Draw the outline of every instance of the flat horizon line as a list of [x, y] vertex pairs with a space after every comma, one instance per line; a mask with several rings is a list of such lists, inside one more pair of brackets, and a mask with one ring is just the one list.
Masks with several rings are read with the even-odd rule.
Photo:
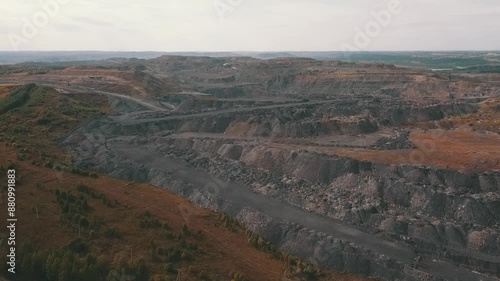
[[316, 51], [304, 50], [263, 51], [165, 51], [143, 50], [75, 50], [21, 50], [17, 51], [9, 50], [0, 50], [1, 53], [31, 53], [36, 52], [40, 53], [47, 52], [96, 52], [104, 53], [108, 52], [119, 53], [187, 53], [296, 53], [300, 52], [317, 53], [321, 53], [336, 52], [341, 53], [345, 52], [349, 53], [382, 52], [402, 52], [400, 53], [409, 52], [500, 52], [500, 49], [485, 49], [465, 50], [458, 49], [454, 50], [367, 50], [353, 51], [331, 50]]

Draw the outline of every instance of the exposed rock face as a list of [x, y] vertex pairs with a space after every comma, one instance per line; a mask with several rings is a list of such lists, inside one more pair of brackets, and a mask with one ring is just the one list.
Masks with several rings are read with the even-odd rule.
[[93, 166], [115, 177], [143, 182], [149, 182], [185, 197], [202, 207], [225, 212], [239, 219], [251, 230], [262, 235], [266, 239], [277, 245], [283, 250], [305, 258], [312, 262], [331, 267], [340, 271], [346, 271], [358, 274], [376, 276], [389, 280], [418, 280], [414, 276], [423, 276], [428, 280], [444, 280], [433, 276], [386, 256], [373, 252], [358, 245], [341, 239], [337, 239], [324, 233], [308, 229], [289, 221], [278, 220], [254, 209], [237, 205], [218, 196], [211, 192], [203, 190], [186, 181], [180, 180], [172, 175], [172, 173], [156, 169], [148, 169], [143, 165], [121, 159], [110, 150], [102, 150], [93, 160]]
[[[241, 143], [225, 139], [190, 138], [182, 139], [169, 134], [152, 126], [148, 130], [154, 133], [149, 137], [115, 137], [110, 143], [133, 143], [180, 160], [186, 165], [215, 175], [224, 180], [247, 184], [253, 191], [311, 212], [342, 221], [388, 241], [394, 241], [413, 249], [417, 255], [437, 257], [441, 260], [467, 268], [494, 275], [500, 273], [500, 263], [497, 258], [500, 253], [499, 227], [500, 223], [500, 173], [469, 173], [403, 165], [383, 165], [301, 150], [293, 150]], [[149, 168], [121, 158], [108, 148], [110, 144], [109, 136], [128, 130], [113, 123], [87, 123], [90, 157], [80, 162], [83, 166], [87, 165], [118, 178], [152, 183], [182, 195], [201, 206], [226, 212], [240, 219], [252, 230], [256, 231], [283, 249], [322, 264], [341, 270], [378, 277], [387, 280], [417, 280], [423, 276], [429, 280], [441, 280], [436, 276], [411, 267], [411, 262], [405, 262], [382, 255], [355, 243], [331, 237], [324, 233], [290, 225], [290, 221], [281, 221], [262, 213], [205, 192], [192, 184], [178, 179], [169, 172]], [[81, 133], [76, 131], [66, 139], [67, 146], [77, 142], [81, 145]]]
[[[179, 104], [174, 111], [146, 111], [114, 102], [115, 115], [87, 123], [63, 139], [79, 166], [95, 169], [119, 178], [147, 182], [172, 191], [203, 207], [228, 213], [282, 249], [317, 263], [340, 270], [377, 277], [383, 280], [493, 280], [500, 278], [500, 171], [467, 172], [414, 165], [391, 165], [338, 156], [340, 149], [353, 148], [354, 153], [371, 148], [377, 153], [408, 151], [416, 146], [409, 140], [408, 123], [446, 121], [447, 116], [476, 113], [482, 97], [500, 95], [499, 88], [485, 80], [447, 75], [383, 65], [364, 65], [304, 59], [284, 59], [260, 61], [249, 58], [198, 58], [189, 60], [173, 57], [144, 62], [152, 72], [164, 73], [181, 88], [213, 95], [207, 98], [183, 92], [179, 95], [157, 96], [160, 102]], [[155, 85], [155, 75], [148, 78], [148, 87], [161, 91], [161, 84]], [[413, 264], [416, 257], [422, 257], [422, 262]], [[263, 95], [273, 102], [262, 102]]]
[[327, 105], [316, 104], [306, 105], [300, 104], [277, 110], [259, 109], [246, 113], [226, 113], [201, 116], [186, 116], [180, 115], [174, 118], [159, 114], [155, 118], [147, 115], [142, 119], [140, 115], [134, 123], [121, 128], [126, 133], [149, 131], [153, 125], [158, 130], [173, 130], [179, 132], [223, 133], [234, 136], [273, 137], [288, 137], [299, 138], [337, 134], [354, 135], [372, 133], [378, 131], [381, 126], [398, 126], [403, 123], [410, 122], [419, 122], [439, 120], [449, 114], [466, 114], [476, 112], [478, 108], [477, 104], [465, 103], [438, 104], [425, 107], [414, 108], [406, 104], [396, 103], [382, 107], [370, 105], [362, 102], [349, 101], [345, 102], [331, 102]]
[[405, 131], [400, 131], [396, 132], [396, 134], [390, 137], [383, 137], [376, 141], [377, 142], [369, 147], [372, 149], [386, 150], [390, 150], [407, 149], [416, 148], [415, 144], [414, 144], [409, 140], [410, 132], [407, 130], [403, 130]]
[[[478, 78], [473, 79], [467, 76], [432, 73], [416, 69], [401, 68], [385, 64], [371, 64], [349, 63], [338, 61], [320, 61], [302, 58], [289, 58], [265, 60], [259, 60], [247, 57], [239, 58], [199, 58], [164, 57], [147, 61], [148, 67], [160, 73], [165, 73], [179, 81], [183, 81], [182, 86], [188, 88], [193, 88], [197, 91], [211, 94], [218, 98], [225, 97], [258, 96], [264, 94], [322, 98], [332, 96], [341, 97], [357, 95], [376, 94], [383, 97], [398, 98], [420, 102], [430, 99], [435, 100], [445, 100], [451, 95], [457, 98], [468, 97], [476, 97], [500, 95], [499, 88]], [[228, 69], [225, 65], [232, 65]]]

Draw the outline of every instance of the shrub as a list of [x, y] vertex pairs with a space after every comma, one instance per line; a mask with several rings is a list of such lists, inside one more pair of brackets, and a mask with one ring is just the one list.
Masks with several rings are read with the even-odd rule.
[[162, 226], [162, 222], [161, 224], [157, 217], [153, 216], [149, 211], [145, 211], [140, 217], [140, 227], [143, 228], [157, 228]]
[[36, 85], [34, 84], [29, 84], [27, 85], [15, 88], [9, 95], [0, 101], [0, 116], [8, 111], [21, 106], [29, 99], [32, 92], [36, 89]]
[[165, 271], [170, 274], [177, 274], [178, 272], [177, 270], [172, 263], [167, 263], [165, 266]]
[[118, 230], [115, 228], [109, 228], [104, 231], [104, 235], [109, 238], [114, 238], [121, 239], [123, 237], [123, 233], [122, 233]]

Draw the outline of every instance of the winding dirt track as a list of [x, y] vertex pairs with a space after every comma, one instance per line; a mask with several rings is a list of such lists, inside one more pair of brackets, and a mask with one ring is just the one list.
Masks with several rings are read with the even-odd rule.
[[63, 90], [65, 94], [91, 93], [101, 94], [103, 95], [115, 97], [129, 101], [130, 101], [154, 111], [166, 111], [167, 109], [160, 106], [153, 102], [142, 99], [137, 98], [126, 95], [115, 93], [102, 91], [91, 88], [79, 86], [74, 86], [72, 87], [64, 85], [60, 83], [52, 83], [45, 81], [41, 81], [33, 79], [23, 79], [21, 80], [0, 80], [0, 84], [9, 83], [35, 83], [39, 85], [44, 86], [52, 87], [59, 90]]
[[303, 106], [309, 105], [324, 104], [330, 102], [338, 102], [341, 100], [325, 100], [317, 101], [289, 103], [268, 105], [251, 107], [238, 108], [234, 108], [215, 111], [207, 112], [196, 113], [183, 115], [176, 115], [154, 118], [131, 120], [122, 120], [121, 125], [132, 125], [146, 123], [152, 123], [162, 121], [177, 120], [181, 120], [200, 117], [204, 117], [220, 115], [232, 113], [249, 112], [260, 110], [268, 110], [280, 108], [287, 108]]
[[[222, 184], [223, 188], [219, 190], [218, 196], [230, 201], [240, 208], [248, 207], [257, 210], [278, 220], [298, 223], [307, 228], [323, 232], [340, 239], [355, 243], [374, 252], [385, 255], [406, 264], [412, 264], [415, 257], [414, 251], [404, 245], [393, 243], [363, 232], [352, 227], [346, 225], [339, 221], [311, 213], [306, 211], [252, 192], [244, 185], [231, 182]], [[122, 157], [132, 160], [147, 167], [171, 172], [173, 176], [190, 183], [196, 188], [209, 191], [207, 183], [214, 182], [223, 183], [221, 179], [216, 179], [213, 175], [188, 167], [180, 161], [131, 145], [116, 145], [108, 147]], [[232, 113], [301, 106], [307, 105], [322, 104], [329, 101], [310, 101], [243, 108], [238, 108], [184, 115], [177, 115], [155, 118], [135, 120], [127, 115], [117, 119], [121, 121], [114, 120], [122, 125], [148, 123], [162, 121], [185, 119]], [[420, 269], [434, 276], [438, 276], [447, 280], [470, 281], [493, 281], [497, 279], [482, 274], [458, 267], [447, 262], [434, 259], [427, 259], [423, 261]], [[143, 105], [141, 100], [116, 94], [99, 91], [94, 92], [122, 98]], [[158, 112], [153, 106], [148, 108]]]

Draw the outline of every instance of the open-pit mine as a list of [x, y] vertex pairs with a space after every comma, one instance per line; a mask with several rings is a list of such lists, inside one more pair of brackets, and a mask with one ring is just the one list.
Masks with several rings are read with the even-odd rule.
[[183, 197], [200, 207], [227, 214], [283, 251], [325, 268], [383, 280], [500, 280], [500, 74], [437, 71], [379, 63], [346, 62], [303, 58], [281, 58], [262, 60], [249, 57], [198, 57], [164, 56], [154, 59], [115, 59], [78, 63], [3, 66], [0, 83], [14, 85], [34, 84], [55, 89], [60, 95], [71, 97], [88, 94], [106, 99], [108, 111], [88, 119], [76, 128], [54, 140], [70, 154], [72, 163], [79, 168], [124, 180], [151, 184]]

